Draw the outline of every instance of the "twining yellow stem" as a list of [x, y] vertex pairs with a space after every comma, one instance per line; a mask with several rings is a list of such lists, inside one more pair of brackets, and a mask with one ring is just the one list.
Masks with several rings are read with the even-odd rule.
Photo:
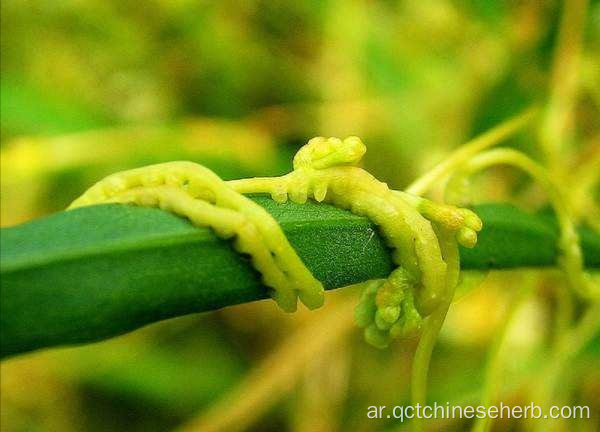
[[[459, 280], [460, 264], [458, 245], [451, 232], [443, 228], [438, 228], [437, 232], [439, 237], [444, 259], [448, 267], [446, 278], [445, 290], [442, 302], [434, 312], [425, 319], [421, 336], [414, 356], [411, 381], [411, 406], [425, 406], [427, 402], [427, 384], [429, 367], [434, 347], [454, 296], [455, 290]], [[424, 427], [422, 418], [414, 417], [414, 432], [421, 432]]]
[[[302, 204], [309, 198], [325, 201], [368, 217], [381, 227], [382, 233], [394, 251], [394, 260], [403, 270], [394, 272], [378, 292], [377, 301], [376, 332], [372, 327], [368, 334], [376, 334], [378, 330], [396, 332], [391, 328], [400, 318], [415, 315], [412, 311], [416, 305], [423, 317], [429, 315], [438, 305], [443, 291], [446, 269], [431, 221], [457, 232], [457, 239], [470, 247], [476, 240], [476, 233], [482, 227], [476, 215], [445, 206], [436, 207], [435, 203], [392, 191], [385, 184], [357, 166], [367, 149], [358, 137], [344, 139], [316, 137], [299, 150], [293, 160], [294, 170], [283, 177], [250, 179], [225, 182], [205, 167], [189, 162], [170, 162], [113, 174], [96, 184], [73, 203], [70, 208], [96, 204], [115, 202], [162, 208], [188, 218], [196, 225], [212, 227], [223, 238], [235, 237], [235, 246], [240, 252], [249, 254], [256, 269], [261, 273], [265, 284], [273, 288], [273, 297], [284, 311], [295, 311], [297, 295], [309, 308], [317, 308], [323, 304], [323, 288], [301, 261], [274, 219], [261, 207], [245, 197], [244, 193], [270, 193], [274, 200], [281, 202], [289, 199]], [[404, 290], [414, 287], [417, 292], [404, 295]], [[458, 220], [449, 220], [448, 214], [457, 215]]]
[[556, 213], [560, 231], [559, 247], [561, 252], [560, 264], [563, 269], [571, 287], [584, 298], [598, 298], [600, 294], [598, 287], [594, 287], [583, 270], [583, 259], [577, 232], [574, 225], [572, 213], [561, 185], [556, 182], [550, 175], [547, 170], [524, 154], [512, 149], [502, 148], [487, 151], [479, 154], [463, 164], [462, 169], [449, 183], [449, 189], [456, 183], [460, 184], [463, 178], [468, 177], [479, 171], [498, 164], [504, 164], [516, 167], [524, 171], [534, 178], [544, 189]]
[[68, 208], [74, 208], [89, 205], [115, 202], [162, 208], [188, 218], [194, 225], [211, 227], [222, 238], [235, 237], [234, 245], [240, 252], [250, 254], [254, 267], [261, 273], [264, 284], [274, 289], [273, 296], [282, 309], [289, 312], [296, 310], [297, 295], [309, 309], [320, 307], [323, 303], [323, 286], [303, 264], [276, 221], [264, 208], [228, 187], [217, 175], [203, 166], [189, 162], [171, 162], [131, 170], [111, 175], [90, 188]]
[[537, 107], [532, 107], [481, 135], [459, 147], [440, 163], [431, 169], [425, 174], [417, 179], [406, 188], [405, 192], [414, 195], [424, 195], [434, 185], [440, 182], [454, 171], [467, 160], [482, 151], [497, 144], [518, 132], [531, 123], [536, 117], [539, 111]]

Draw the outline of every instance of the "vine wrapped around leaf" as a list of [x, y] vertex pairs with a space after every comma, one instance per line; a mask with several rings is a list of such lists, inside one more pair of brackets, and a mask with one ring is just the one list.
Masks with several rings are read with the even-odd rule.
[[225, 182], [205, 167], [189, 162], [172, 162], [116, 173], [97, 183], [72, 204], [70, 208], [103, 203], [125, 203], [162, 208], [188, 218], [196, 225], [210, 227], [223, 238], [235, 237], [234, 246], [240, 252], [249, 254], [256, 269], [261, 273], [264, 283], [273, 289], [272, 296], [284, 311], [295, 311], [298, 297], [310, 309], [323, 305], [323, 288], [301, 261], [276, 222], [266, 211], [243, 195], [250, 193], [269, 193], [276, 202], [293, 201], [302, 204], [310, 198], [319, 202], [326, 201], [357, 214], [367, 216], [376, 223], [393, 251], [393, 259], [397, 267], [385, 281], [370, 281], [364, 292], [356, 312], [357, 323], [365, 329], [366, 340], [383, 348], [393, 338], [411, 333], [420, 328], [422, 318], [432, 314], [437, 308], [450, 302], [459, 266], [455, 239], [471, 248], [476, 242], [476, 232], [481, 229], [481, 220], [471, 211], [435, 203], [409, 194], [393, 191], [358, 165], [367, 148], [358, 137], [344, 139], [316, 137], [301, 148], [294, 158], [292, 172], [282, 177], [245, 179]]

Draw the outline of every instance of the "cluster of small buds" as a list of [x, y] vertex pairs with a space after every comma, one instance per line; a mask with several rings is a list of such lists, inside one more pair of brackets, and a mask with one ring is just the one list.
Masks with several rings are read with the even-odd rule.
[[412, 289], [414, 283], [410, 275], [404, 269], [400, 268], [393, 272], [387, 280], [376, 280], [367, 282], [355, 311], [355, 320], [358, 326], [364, 328], [365, 340], [372, 345], [381, 348], [386, 348], [393, 339], [410, 336], [417, 333], [421, 327], [422, 319], [414, 304], [414, 295]]

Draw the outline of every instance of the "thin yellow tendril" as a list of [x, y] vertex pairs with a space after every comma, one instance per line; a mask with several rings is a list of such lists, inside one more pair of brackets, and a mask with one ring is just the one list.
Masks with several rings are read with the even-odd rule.
[[[422, 334], [414, 356], [411, 381], [411, 406], [425, 406], [427, 402], [427, 381], [430, 362], [433, 350], [454, 295], [455, 290], [459, 280], [460, 264], [458, 245], [450, 232], [444, 228], [438, 228], [438, 235], [443, 252], [444, 259], [448, 266], [444, 296], [444, 300], [432, 314], [425, 319]], [[416, 417], [414, 421], [414, 432], [421, 432], [424, 428], [422, 418]]]
[[440, 163], [428, 171], [408, 186], [405, 191], [413, 195], [423, 195], [434, 185], [440, 182], [452, 173], [461, 165], [470, 158], [484, 150], [497, 144], [501, 141], [513, 135], [531, 123], [531, 122], [537, 115], [539, 111], [538, 107], [533, 107], [510, 119], [468, 142], [462, 145]]
[[583, 259], [578, 237], [569, 205], [562, 187], [556, 183], [546, 169], [522, 153], [513, 149], [501, 148], [487, 151], [473, 157], [462, 165], [461, 170], [449, 181], [448, 190], [452, 190], [455, 185], [460, 185], [464, 179], [480, 171], [495, 165], [503, 164], [519, 168], [531, 176], [545, 191], [556, 213], [560, 231], [559, 247], [561, 255], [559, 262], [572, 289], [584, 298], [597, 298], [600, 294], [598, 287], [594, 287], [589, 278], [583, 270]]

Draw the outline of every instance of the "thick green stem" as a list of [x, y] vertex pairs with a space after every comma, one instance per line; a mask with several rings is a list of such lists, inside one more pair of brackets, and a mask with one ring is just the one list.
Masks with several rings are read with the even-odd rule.
[[[119, 205], [104, 205], [72, 210], [15, 227], [2, 229], [0, 233], [0, 336], [2, 357], [50, 346], [90, 342], [114, 336], [162, 319], [267, 298], [269, 294], [248, 259], [236, 253], [227, 241], [220, 240], [209, 230], [195, 227], [185, 220], [160, 210]], [[369, 220], [325, 204], [278, 204], [265, 197], [255, 197], [279, 222], [288, 238], [310, 270], [329, 289], [387, 276], [394, 268], [387, 247]], [[557, 259], [557, 227], [552, 218], [532, 215], [507, 205], [487, 205], [476, 208], [485, 224], [475, 249], [461, 249], [461, 267], [471, 269], [553, 266]], [[600, 268], [600, 235], [582, 230], [581, 236], [586, 265], [591, 268]]]

